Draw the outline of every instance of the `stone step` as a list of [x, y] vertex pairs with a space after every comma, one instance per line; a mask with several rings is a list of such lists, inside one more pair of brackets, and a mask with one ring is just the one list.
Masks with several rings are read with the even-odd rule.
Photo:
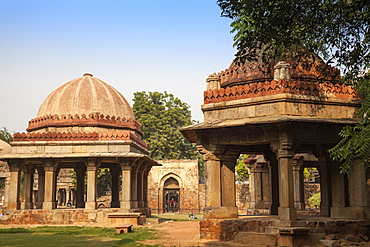
[[233, 239], [233, 243], [250, 244], [252, 244], [258, 246], [277, 246], [278, 240], [278, 234], [259, 233], [247, 232], [240, 232], [235, 235]]
[[207, 242], [205, 245], [205, 246], [210, 247], [273, 247], [276, 245], [268, 245], [252, 244], [253, 243], [247, 244], [240, 243], [228, 242], [217, 242], [211, 241], [213, 242]]

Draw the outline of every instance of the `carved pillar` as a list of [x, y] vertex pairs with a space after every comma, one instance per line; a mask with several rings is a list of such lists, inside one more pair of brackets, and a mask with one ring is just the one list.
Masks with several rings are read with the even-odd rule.
[[84, 182], [86, 172], [86, 168], [84, 163], [77, 163], [75, 168], [74, 169], [76, 173], [77, 182], [76, 201], [76, 208], [84, 208], [85, 206], [84, 194], [85, 190], [85, 180]]
[[293, 159], [293, 165], [294, 195], [294, 204], [297, 210], [305, 210], [304, 195], [304, 187], [303, 166], [303, 158], [305, 158], [301, 155], [295, 155]]
[[136, 161], [133, 166], [131, 172], [131, 198], [132, 204], [134, 208], [139, 208], [138, 195], [138, 188], [139, 188], [138, 184], [139, 170], [143, 169], [142, 168], [141, 163], [143, 162], [139, 161]]
[[87, 172], [87, 198], [85, 206], [86, 209], [96, 209], [97, 207], [96, 196], [97, 198], [97, 170], [100, 165], [96, 159], [88, 159], [86, 168]]
[[206, 206], [204, 209], [204, 218], [237, 218], [238, 214], [236, 205], [235, 184], [235, 170], [236, 158], [239, 153], [234, 150], [228, 150], [223, 146], [217, 146], [212, 150], [208, 150], [202, 146], [198, 146], [198, 150], [202, 153], [205, 161], [206, 169]]
[[44, 167], [42, 166], [37, 166], [38, 182], [38, 189], [36, 207], [38, 209], [42, 209], [44, 200], [44, 196], [45, 190], [44, 191], [45, 181], [45, 174]]
[[331, 161], [331, 160], [328, 155], [327, 150], [330, 148], [326, 146], [317, 145], [315, 155], [318, 159], [319, 166], [318, 167], [319, 172], [320, 176], [320, 192], [321, 196], [320, 209], [320, 215], [323, 216], [330, 216], [330, 209], [332, 205], [331, 176], [330, 177], [331, 171], [331, 167], [336, 165], [329, 162]]
[[51, 210], [55, 208], [56, 208], [55, 194], [56, 194], [55, 178], [56, 166], [53, 161], [47, 161], [44, 163], [45, 179], [44, 192], [44, 196], [43, 209], [46, 210]]
[[144, 175], [144, 171], [145, 165], [142, 165], [140, 169], [139, 171], [138, 169], [137, 180], [137, 194], [138, 208], [140, 208], [144, 207], [144, 199], [143, 195], [144, 185], [144, 181], [143, 177]]
[[[279, 199], [278, 218], [283, 221], [295, 221], [297, 218], [296, 208], [294, 206], [294, 194], [293, 171], [293, 163], [294, 151], [295, 153], [293, 142], [289, 135], [290, 135], [288, 126], [284, 126], [280, 131], [280, 137], [281, 139], [278, 143], [277, 155], [279, 172]], [[274, 150], [277, 147], [273, 145]]]
[[148, 207], [148, 175], [151, 168], [151, 166], [147, 165], [143, 173], [143, 203], [144, 203], [143, 207], [146, 208]]
[[243, 161], [246, 163], [249, 170], [249, 174], [250, 196], [250, 209], [269, 209], [271, 204], [271, 195], [269, 173], [269, 169], [267, 163], [260, 160], [254, 159], [248, 159]]
[[339, 164], [335, 162], [331, 168], [331, 173], [332, 195], [332, 201], [331, 214], [330, 212], [331, 217], [338, 218], [343, 218], [344, 207], [348, 206], [349, 205], [345, 202], [349, 202], [346, 200], [348, 193], [348, 185], [346, 177], [348, 175], [341, 174], [339, 168]]
[[8, 165], [9, 165], [10, 176], [10, 180], [8, 198], [8, 210], [16, 210], [20, 209], [19, 193], [20, 191], [20, 166], [19, 162], [9, 161]]
[[278, 168], [278, 161], [274, 152], [268, 151], [265, 154], [265, 159], [269, 160], [268, 161], [269, 174], [270, 192], [271, 203], [270, 208], [270, 214], [273, 215], [278, 215], [279, 199], [279, 182], [278, 177], [279, 179]]
[[224, 206], [232, 207], [236, 207], [236, 200], [235, 179], [235, 165], [236, 161], [234, 160], [230, 160], [226, 161], [223, 161], [221, 167], [221, 205]]
[[121, 194], [122, 192], [121, 199], [120, 208], [126, 210], [127, 212], [132, 208], [131, 201], [131, 167], [128, 161], [124, 161], [126, 162], [121, 162], [122, 180], [122, 189]]
[[34, 208], [34, 204], [32, 198], [33, 187], [34, 175], [34, 167], [31, 166], [33, 165], [27, 165], [24, 169], [24, 193], [25, 205], [25, 209], [32, 209]]
[[112, 188], [111, 203], [111, 207], [114, 208], [118, 208], [120, 207], [119, 198], [119, 177], [120, 169], [118, 166], [114, 165], [113, 164], [110, 168], [110, 170], [112, 178]]
[[367, 201], [366, 174], [363, 167], [359, 165], [361, 160], [357, 159], [353, 163], [351, 168], [348, 174], [348, 184], [350, 213], [349, 217], [359, 219], [370, 219], [370, 215], [368, 206]]

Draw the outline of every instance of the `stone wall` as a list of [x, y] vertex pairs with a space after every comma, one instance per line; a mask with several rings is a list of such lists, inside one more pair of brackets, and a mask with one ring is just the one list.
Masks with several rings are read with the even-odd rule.
[[95, 210], [75, 209], [59, 209], [55, 210], [28, 210], [6, 211], [5, 210], [4, 215], [0, 220], [0, 225], [84, 225], [89, 224], [87, 225], [111, 226], [110, 222], [108, 218], [108, 214], [113, 213], [119, 213], [121, 209], [99, 209]]
[[[198, 173], [198, 164], [197, 160], [161, 160], [157, 162], [163, 166], [152, 167], [148, 177], [148, 205], [151, 209], [153, 213], [165, 213], [164, 195], [166, 189], [178, 190], [180, 195], [179, 213], [198, 213], [201, 209], [200, 201], [204, 200], [204, 195], [199, 194], [200, 189]], [[169, 187], [165, 187], [165, 182], [171, 178], [177, 180], [177, 185], [174, 184]]]

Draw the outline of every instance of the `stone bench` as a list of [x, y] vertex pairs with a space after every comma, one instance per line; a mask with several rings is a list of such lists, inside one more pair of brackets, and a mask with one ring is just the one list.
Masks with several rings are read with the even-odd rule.
[[114, 227], [116, 228], [116, 232], [117, 234], [121, 234], [122, 232], [125, 233], [132, 232], [132, 226], [134, 225], [121, 225]]

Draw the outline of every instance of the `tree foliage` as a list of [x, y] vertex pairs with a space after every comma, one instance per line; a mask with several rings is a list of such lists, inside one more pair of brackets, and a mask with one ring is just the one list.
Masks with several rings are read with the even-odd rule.
[[193, 124], [189, 105], [173, 95], [166, 92], [162, 93], [156, 92], [136, 92], [134, 95], [134, 99], [133, 110], [137, 121], [141, 124], [144, 135], [144, 139], [148, 144], [151, 158], [158, 160], [163, 159], [195, 159], [199, 158], [196, 148], [183, 137], [178, 128]]
[[235, 168], [236, 176], [236, 180], [239, 181], [247, 181], [249, 178], [249, 173], [246, 167], [246, 165], [243, 160], [248, 158], [248, 155], [244, 154], [241, 154], [239, 157], [238, 161], [237, 159], [237, 164]]
[[3, 127], [3, 129], [0, 129], [0, 140], [2, 140], [8, 143], [9, 143], [13, 140], [12, 135], [7, 129], [6, 127]]
[[235, 33], [234, 40], [234, 45], [237, 49], [237, 58], [243, 60], [253, 60], [262, 55], [264, 61], [268, 61], [277, 57], [283, 58], [289, 54], [295, 55], [299, 52], [303, 55], [309, 52], [316, 53], [326, 61], [344, 69], [344, 74], [356, 75], [368, 67], [370, 58], [370, 34], [369, 30], [370, 18], [370, 2], [366, 0], [335, 0], [331, 1], [309, 0], [217, 0], [218, 4], [222, 10], [221, 15], [232, 19], [231, 32]]
[[343, 82], [355, 86], [362, 100], [362, 106], [358, 117], [363, 118], [359, 125], [345, 127], [340, 134], [342, 141], [329, 151], [333, 159], [343, 162], [341, 167], [343, 172], [348, 172], [354, 159], [361, 159], [361, 164], [370, 169], [370, 128], [369, 124], [370, 108], [370, 76], [364, 72], [370, 69], [370, 0], [335, 0], [331, 1], [309, 0], [217, 0], [218, 4], [222, 10], [221, 15], [232, 19], [231, 30], [234, 34], [234, 45], [237, 49], [236, 61], [240, 63], [247, 61], [260, 61], [268, 63], [275, 59], [291, 59], [295, 60], [306, 57], [310, 54], [317, 54], [327, 63], [341, 69]]

